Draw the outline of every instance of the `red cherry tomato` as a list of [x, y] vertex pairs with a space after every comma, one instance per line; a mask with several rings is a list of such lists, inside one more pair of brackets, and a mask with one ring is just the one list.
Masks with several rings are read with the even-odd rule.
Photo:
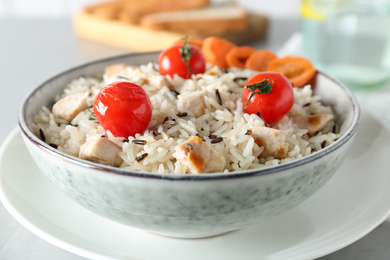
[[143, 132], [147, 127], [150, 121], [152, 114], [152, 108], [151, 103], [147, 94], [141, 86], [128, 82], [114, 82], [104, 87], [98, 92], [93, 105], [93, 109], [97, 119], [102, 127], [106, 130], [109, 130], [115, 137], [126, 137], [133, 136], [137, 133]]
[[181, 77], [187, 79], [191, 77], [191, 75], [196, 74], [205, 73], [205, 59], [201, 49], [196, 46], [185, 43], [183, 44], [177, 44], [172, 46], [165, 50], [160, 54], [159, 61], [159, 68], [160, 74], [165, 75], [169, 75], [172, 77], [176, 74]]
[[[271, 124], [275, 123], [287, 115], [294, 103], [294, 95], [292, 86], [288, 79], [282, 74], [275, 72], [260, 72], [247, 81], [243, 94], [244, 112], [250, 114], [260, 114], [261, 116], [267, 124]], [[270, 93], [264, 93], [266, 90], [255, 87], [256, 89], [251, 93], [249, 85], [250, 86], [257, 83], [259, 84], [262, 83], [272, 83], [272, 89]], [[256, 94], [252, 95], [254, 91]], [[263, 94], [258, 94], [262, 92]]]

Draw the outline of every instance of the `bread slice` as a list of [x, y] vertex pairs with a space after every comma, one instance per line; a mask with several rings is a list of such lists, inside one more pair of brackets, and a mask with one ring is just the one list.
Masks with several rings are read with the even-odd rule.
[[[187, 36], [191, 38], [198, 38], [202, 39], [208, 36], [212, 33], [207, 30], [195, 35], [162, 30], [150, 30], [140, 26], [123, 23], [116, 20], [110, 20], [99, 17], [86, 12], [81, 12], [73, 18], [73, 25], [75, 33], [81, 38], [98, 42], [105, 44], [135, 51], [150, 51], [161, 50], [171, 46], [174, 42]], [[222, 37], [238, 45], [247, 44], [252, 41], [258, 39], [266, 34], [268, 26], [268, 21], [267, 17], [259, 14], [249, 14], [249, 22], [246, 28], [240, 31], [224, 33], [215, 32], [215, 36]]]
[[184, 37], [184, 35], [177, 33], [165, 31], [154, 31], [145, 29], [139, 26], [123, 23], [116, 20], [110, 20], [101, 18], [86, 12], [82, 12], [73, 17], [73, 25], [75, 33], [80, 37], [85, 39], [94, 41], [113, 46], [129, 49], [133, 51], [151, 51], [160, 50], [170, 45], [177, 40]]
[[249, 20], [249, 15], [246, 10], [229, 2], [228, 3], [214, 4], [208, 6], [204, 8], [172, 12], [164, 12], [146, 15], [140, 21], [141, 26], [147, 29], [154, 30], [163, 30], [176, 32], [196, 37], [219, 36], [234, 32], [242, 31], [248, 28]]
[[[245, 44], [261, 37], [266, 33], [268, 26], [268, 20], [266, 16], [259, 14], [251, 14], [242, 8], [231, 3], [223, 4], [208, 4], [208, 0], [171, 0], [167, 1], [153, 0], [114, 0], [116, 1], [107, 2], [84, 9], [74, 17], [73, 22], [74, 30], [77, 35], [82, 38], [132, 50], [133, 51], [149, 51], [160, 50], [168, 47], [180, 39], [186, 37], [203, 39], [209, 36], [216, 36], [224, 38], [238, 45]], [[192, 6], [205, 5], [209, 6], [205, 8], [187, 10], [187, 11], [166, 12], [157, 14], [150, 14], [152, 10], [149, 10], [149, 14], [143, 16], [141, 24], [133, 24], [120, 20], [120, 14], [123, 14], [124, 2], [128, 4], [133, 2], [141, 4], [140, 2], [150, 3], [155, 2], [156, 7], [163, 3], [167, 9], [174, 8], [188, 8]], [[175, 3], [181, 2], [175, 7], [168, 7], [170, 3]], [[134, 10], [141, 10], [143, 8], [134, 6]], [[138, 14], [133, 16], [141, 17]]]
[[85, 11], [90, 14], [106, 19], [110, 19], [119, 20], [119, 21], [133, 24], [137, 24], [143, 16], [154, 13], [174, 11], [191, 9], [204, 7], [209, 5], [209, 0], [115, 0], [92, 5], [85, 8]]

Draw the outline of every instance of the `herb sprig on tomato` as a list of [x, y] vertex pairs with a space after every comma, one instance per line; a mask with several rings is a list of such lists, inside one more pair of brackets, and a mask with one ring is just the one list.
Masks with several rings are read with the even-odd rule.
[[244, 89], [243, 96], [244, 112], [250, 114], [260, 114], [263, 119], [266, 123], [271, 125], [277, 122], [287, 115], [294, 103], [294, 95], [292, 86], [288, 79], [280, 73], [274, 72], [260, 72], [248, 80]]
[[205, 72], [205, 59], [201, 49], [194, 45], [188, 44], [186, 36], [183, 43], [176, 44], [163, 51], [160, 55], [158, 63], [159, 67], [160, 74], [165, 75], [169, 75], [172, 77], [176, 74], [181, 77], [186, 79], [190, 78], [194, 74], [199, 74]]

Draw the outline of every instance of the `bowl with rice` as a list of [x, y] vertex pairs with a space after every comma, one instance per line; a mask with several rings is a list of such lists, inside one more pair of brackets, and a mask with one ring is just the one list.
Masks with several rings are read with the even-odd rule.
[[[212, 236], [247, 227], [267, 220], [301, 203], [321, 188], [332, 176], [342, 163], [352, 142], [358, 126], [360, 112], [357, 100], [345, 86], [327, 75], [317, 71], [315, 87], [294, 88], [294, 104], [288, 114], [271, 127], [259, 115], [243, 113], [242, 93], [245, 80], [254, 75], [254, 71], [232, 68], [224, 70], [208, 65], [204, 74], [195, 75], [188, 79], [160, 75], [155, 68], [159, 53], [153, 53], [131, 54], [99, 60], [73, 68], [51, 78], [32, 91], [24, 100], [19, 111], [19, 124], [23, 139], [32, 157], [45, 176], [58, 188], [75, 201], [95, 213], [122, 224], [171, 237], [186, 238], [199, 238]], [[152, 109], [151, 119], [145, 131], [128, 137], [118, 137], [103, 129], [94, 115], [92, 107], [96, 96], [104, 86], [118, 81], [132, 82], [141, 86], [149, 96]], [[196, 162], [202, 166], [192, 165], [188, 158], [184, 158], [188, 147], [201, 150]], [[60, 107], [61, 102], [68, 99], [83, 104], [75, 113], [71, 107]], [[67, 118], [57, 115], [63, 112], [71, 115]]]

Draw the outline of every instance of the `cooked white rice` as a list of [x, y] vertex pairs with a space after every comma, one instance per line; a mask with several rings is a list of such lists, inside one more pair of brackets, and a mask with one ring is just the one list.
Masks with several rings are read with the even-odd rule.
[[[109, 131], [105, 131], [96, 121], [90, 119], [92, 108], [80, 112], [70, 123], [55, 117], [49, 108], [43, 107], [39, 113], [35, 116], [33, 130], [40, 137], [40, 128], [44, 134], [46, 142], [56, 147], [60, 151], [78, 157], [80, 147], [87, 139], [105, 135], [113, 142], [122, 148], [121, 156], [124, 161], [120, 167], [133, 171], [179, 174], [185, 173], [185, 169], [173, 156], [175, 146], [182, 143], [194, 135], [198, 135], [211, 147], [222, 154], [226, 158], [225, 172], [267, 167], [276, 165], [304, 157], [323, 148], [334, 142], [340, 136], [335, 133], [335, 121], [331, 121], [321, 131], [312, 137], [306, 134], [307, 130], [299, 128], [292, 123], [291, 117], [299, 115], [324, 114], [333, 114], [331, 108], [322, 104], [320, 96], [313, 96], [310, 86], [302, 88], [294, 88], [295, 102], [289, 114], [273, 127], [286, 131], [288, 146], [288, 157], [284, 159], [276, 159], [272, 157], [261, 158], [263, 147], [258, 146], [251, 135], [246, 134], [250, 126], [256, 125], [265, 126], [264, 122], [258, 115], [243, 114], [242, 95], [244, 80], [239, 79], [251, 77], [256, 72], [231, 68], [228, 72], [209, 66], [205, 74], [193, 76], [191, 80], [185, 80], [179, 77], [167, 77], [170, 87], [164, 86], [160, 89], [144, 84], [135, 67], [128, 67], [116, 75], [110, 78], [103, 74], [103, 79], [89, 78], [80, 78], [72, 81], [56, 99], [57, 100], [71, 94], [83, 92], [89, 92], [88, 105], [92, 107], [96, 95], [100, 88], [111, 82], [127, 79], [132, 82], [140, 84], [149, 95], [153, 108], [153, 114], [148, 129], [143, 133], [127, 139], [125, 143], [123, 138], [116, 138]], [[206, 113], [196, 118], [191, 111], [177, 107], [177, 98], [169, 88], [174, 88], [178, 92], [207, 90], [207, 94], [204, 98], [206, 106]], [[145, 73], [153, 73], [153, 63], [138, 67]], [[223, 142], [211, 143], [210, 134], [223, 138]], [[135, 139], [146, 140], [146, 145], [138, 145], [130, 142]], [[222, 105], [219, 104], [215, 92], [218, 88], [223, 101]], [[149, 154], [143, 159], [137, 162], [136, 158], [146, 153]], [[180, 113], [188, 113], [180, 118]]]

